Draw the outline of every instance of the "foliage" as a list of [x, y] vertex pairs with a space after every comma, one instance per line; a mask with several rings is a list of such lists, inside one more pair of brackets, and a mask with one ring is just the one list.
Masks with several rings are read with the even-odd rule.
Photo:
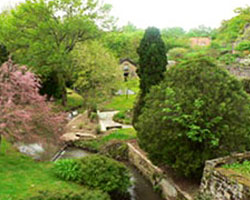
[[[100, 5], [97, 0], [87, 0], [83, 1], [79, 0], [59, 0], [55, 1], [51, 0], [29, 0], [19, 5], [5, 15], [1, 15], [0, 20], [1, 29], [0, 32], [0, 39], [15, 58], [17, 62], [30, 66], [36, 73], [40, 75], [44, 84], [48, 83], [48, 79], [53, 72], [56, 76], [53, 81], [56, 83], [55, 88], [59, 90], [58, 93], [63, 97], [63, 103], [66, 103], [66, 81], [71, 79], [72, 64], [69, 54], [74, 48], [77, 42], [82, 42], [97, 37], [98, 29], [97, 22], [98, 20], [99, 25], [105, 25], [107, 14], [110, 7], [105, 5]], [[45, 88], [54, 90], [54, 88], [46, 87]]]
[[74, 183], [69, 183], [61, 180], [54, 176], [53, 177], [52, 168], [53, 164], [49, 162], [37, 162], [30, 158], [16, 151], [16, 148], [11, 145], [4, 137], [0, 146], [0, 164], [1, 168], [0, 173], [0, 200], [14, 199], [18, 199], [20, 198], [26, 200], [32, 196], [37, 195], [38, 191], [66, 191], [79, 192], [83, 191], [84, 187]]
[[13, 64], [11, 60], [2, 65], [0, 69], [0, 113], [1, 117], [0, 122], [0, 131], [3, 135], [14, 138], [20, 140], [25, 138], [29, 140], [37, 138], [42, 139], [42, 138], [47, 139], [59, 137], [63, 130], [65, 123], [65, 118], [64, 114], [60, 113], [54, 113], [51, 106], [45, 101], [45, 97], [40, 95], [38, 91], [40, 86], [38, 78], [32, 73], [28, 71], [25, 66], [19, 67]]
[[170, 49], [175, 48], [188, 48], [190, 45], [189, 38], [188, 38], [184, 29], [180, 27], [173, 27], [171, 28], [167, 28], [162, 30], [162, 38], [166, 46], [166, 51], [168, 52]]
[[151, 86], [159, 84], [162, 80], [164, 76], [164, 73], [166, 70], [167, 61], [165, 44], [161, 38], [160, 32], [157, 28], [153, 27], [149, 27], [145, 32], [143, 37], [137, 50], [139, 57], [139, 66], [137, 69], [137, 74], [140, 78], [140, 94], [139, 99], [135, 105], [134, 109], [133, 118], [133, 125], [137, 121], [138, 117], [141, 113], [141, 110], [144, 105], [144, 99], [145, 95], [150, 91]]
[[249, 94], [250, 92], [250, 79], [246, 78], [242, 79], [241, 81], [243, 85], [244, 90]]
[[246, 7], [244, 8], [238, 8], [235, 10], [236, 16], [228, 20], [224, 21], [223, 22], [220, 28], [218, 29], [216, 34], [215, 35], [215, 39], [221, 46], [225, 46], [228, 44], [232, 44], [242, 33], [244, 29], [245, 25], [248, 25], [246, 24], [250, 23], [250, 7]]
[[121, 111], [114, 115], [113, 120], [116, 122], [124, 124], [131, 124], [132, 122], [132, 111], [130, 110], [126, 110], [128, 111]]
[[[39, 193], [41, 194], [32, 197], [27, 200], [111, 200], [110, 199], [109, 195], [103, 192], [96, 190], [85, 190], [87, 191], [77, 193], [70, 191], [51, 192], [45, 191]], [[26, 200], [28, 199], [24, 199]]]
[[147, 97], [145, 107], [136, 125], [138, 133], [139, 143], [142, 148], [146, 151], [154, 162], [167, 164], [186, 176], [193, 176], [200, 177], [202, 173], [204, 162], [207, 160], [234, 152], [248, 150], [250, 141], [249, 132], [249, 119], [250, 115], [249, 102], [249, 96], [244, 92], [240, 81], [229, 75], [228, 72], [218, 67], [208, 58], [203, 57], [189, 60], [169, 69], [166, 73], [165, 79], [159, 86], [155, 86]]
[[8, 54], [7, 50], [5, 46], [0, 44], [0, 65], [1, 65], [8, 60]]
[[105, 47], [111, 50], [116, 56], [116, 57], [120, 59], [129, 58], [135, 62], [139, 61], [138, 60], [138, 56], [136, 52], [136, 50], [138, 47], [141, 39], [143, 35], [143, 31], [140, 30], [132, 31], [127, 30], [132, 28], [133, 27], [123, 27], [124, 30], [120, 32], [115, 31], [106, 33], [101, 40]]
[[228, 169], [231, 169], [242, 174], [242, 175], [246, 175], [246, 176], [250, 177], [250, 161], [246, 160], [241, 163], [239, 163], [237, 162], [238, 163], [226, 164], [221, 167]]
[[100, 149], [102, 143], [101, 141], [97, 139], [92, 139], [94, 140], [90, 139], [92, 140], [82, 140], [76, 141], [74, 142], [74, 146], [84, 149], [85, 149], [91, 152], [98, 152]]
[[104, 156], [96, 155], [93, 155], [82, 158], [80, 161], [81, 161], [81, 183], [88, 186], [92, 188], [96, 188], [109, 193], [116, 192], [123, 194], [127, 193], [127, 191], [131, 183], [130, 182], [130, 175], [129, 171], [125, 166], [125, 165], [116, 161], [111, 159]]
[[207, 27], [203, 25], [201, 25], [196, 28], [190, 29], [188, 33], [186, 34], [190, 37], [209, 37], [213, 36], [214, 32], [214, 31], [211, 27]]
[[73, 58], [75, 67], [74, 73], [75, 81], [74, 85], [77, 89], [84, 97], [86, 106], [89, 107], [94, 103], [92, 102], [98, 103], [102, 101], [107, 97], [111, 96], [113, 92], [119, 87], [119, 82], [122, 78], [122, 72], [120, 72], [118, 66], [117, 61], [108, 49], [104, 48], [100, 43], [96, 41], [92, 41], [84, 44], [79, 44], [76, 48], [72, 53]]
[[224, 64], [229, 65], [233, 63], [235, 63], [236, 59], [238, 56], [238, 54], [237, 54], [228, 53], [224, 54], [220, 56], [219, 56], [218, 60]]
[[188, 49], [184, 48], [176, 47], [177, 48], [172, 48], [172, 49], [168, 51], [168, 57], [170, 60], [174, 60], [176, 61], [184, 58], [185, 54], [188, 53]]
[[140, 45], [138, 49], [137, 48], [137, 52], [139, 56], [139, 66], [137, 70], [137, 73], [140, 78], [140, 89], [143, 95], [144, 95], [149, 92], [150, 87], [154, 85], [156, 85], [160, 83], [164, 76], [163, 74], [166, 70], [167, 61], [166, 54], [165, 45], [161, 37], [160, 33], [158, 29], [153, 27], [149, 27], [151, 28], [146, 29], [145, 33], [140, 43]]
[[250, 41], [241, 41], [236, 47], [235, 49], [239, 51], [246, 51], [246, 50], [250, 51]]
[[53, 170], [56, 176], [62, 179], [62, 180], [71, 181], [78, 181], [80, 178], [80, 166], [81, 168], [80, 162], [77, 162], [77, 160], [67, 159], [64, 159], [56, 161], [54, 166]]
[[100, 153], [104, 155], [112, 158], [116, 160], [123, 161], [127, 161], [128, 159], [128, 145], [125, 143], [118, 140], [112, 140], [108, 142], [106, 143], [108, 144], [103, 145], [101, 149], [100, 148]]

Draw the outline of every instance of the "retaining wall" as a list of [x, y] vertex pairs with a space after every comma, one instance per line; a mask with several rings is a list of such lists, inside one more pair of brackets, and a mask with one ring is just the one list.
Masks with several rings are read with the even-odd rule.
[[242, 153], [216, 159], [207, 161], [206, 162], [204, 170], [200, 189], [201, 193], [206, 193], [211, 195], [213, 200], [250, 200], [250, 179], [239, 174], [234, 172], [233, 170], [221, 168], [222, 165], [227, 164], [231, 164], [237, 162], [242, 162], [245, 160], [250, 160], [250, 152], [246, 153]]
[[159, 187], [162, 192], [162, 196], [167, 200], [192, 200], [191, 196], [186, 193], [179, 188], [172, 180], [171, 178], [166, 176], [162, 170], [156, 166], [152, 164], [152, 162], [145, 156], [135, 147], [132, 144], [128, 143], [128, 153], [129, 161], [151, 182], [153, 186], [158, 187]]

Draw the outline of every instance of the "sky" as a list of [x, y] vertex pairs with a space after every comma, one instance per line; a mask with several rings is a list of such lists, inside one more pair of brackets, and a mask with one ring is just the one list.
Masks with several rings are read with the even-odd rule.
[[[186, 30], [197, 27], [200, 25], [203, 25], [215, 28], [219, 27], [222, 21], [231, 18], [235, 15], [233, 11], [235, 8], [240, 7], [250, 6], [250, 0], [102, 0], [106, 3], [112, 4], [113, 8], [111, 14], [119, 19], [117, 23], [119, 27], [120, 26], [125, 25], [130, 22], [138, 27], [144, 29], [150, 26], [154, 26], [160, 28], [160, 29], [170, 27], [181, 27]], [[25, 0], [0, 0], [0, 8], [3, 9], [7, 7], [16, 3], [24, 1]]]

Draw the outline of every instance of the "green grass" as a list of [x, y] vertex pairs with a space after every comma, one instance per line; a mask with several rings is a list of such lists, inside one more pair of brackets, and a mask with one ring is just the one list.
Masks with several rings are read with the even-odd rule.
[[86, 148], [90, 150], [97, 151], [99, 151], [101, 147], [107, 143], [112, 140], [117, 140], [124, 141], [134, 139], [136, 139], [136, 131], [132, 128], [130, 129], [122, 129], [116, 130], [112, 132], [108, 135], [103, 136], [100, 138], [93, 140], [77, 141], [75, 142], [75, 146], [82, 148]]
[[234, 171], [246, 176], [250, 177], [250, 161], [246, 161], [248, 160], [244, 161], [243, 163], [240, 163], [226, 164], [221, 167], [228, 169], [232, 169]]
[[105, 142], [112, 140], [125, 140], [136, 139], [136, 131], [132, 128], [130, 129], [122, 129], [116, 130], [111, 133], [110, 134], [105, 136], [100, 139]]
[[53, 163], [49, 162], [36, 162], [30, 158], [18, 152], [4, 139], [3, 140], [0, 147], [0, 200], [16, 200], [20, 198], [26, 199], [38, 193], [38, 191], [45, 190], [52, 191], [66, 191], [68, 190], [78, 192], [82, 191], [83, 187], [79, 185], [62, 181], [55, 177], [51, 170]]
[[133, 95], [127, 95], [129, 96], [123, 95], [115, 96], [110, 100], [106, 102], [102, 105], [100, 107], [101, 110], [112, 110], [125, 111], [133, 109], [134, 103], [136, 101], [136, 97], [139, 91], [139, 80], [137, 79], [132, 79], [130, 80], [122, 83], [121, 89], [125, 89], [127, 88], [135, 92], [137, 94]]
[[84, 101], [82, 96], [78, 94], [74, 91], [70, 89], [67, 89], [67, 104], [66, 109], [70, 109], [69, 110], [83, 106]]
[[[67, 111], [69, 111], [82, 107], [84, 103], [84, 101], [83, 97], [74, 91], [74, 90], [67, 88], [67, 104], [66, 106], [62, 108], [62, 110]], [[61, 105], [61, 101], [63, 100], [58, 100], [56, 103], [59, 105]]]
[[138, 93], [139, 91], [139, 80], [138, 78], [134, 78], [127, 81], [128, 82], [123, 82], [122, 84], [122, 88], [126, 89], [127, 88], [130, 90], [135, 91], [133, 92]]
[[118, 96], [114, 96], [110, 102], [103, 106], [102, 105], [102, 110], [113, 110], [124, 111], [133, 109], [133, 106], [136, 99], [136, 95], [128, 95], [128, 97], [125, 96], [127, 95], [122, 95]]

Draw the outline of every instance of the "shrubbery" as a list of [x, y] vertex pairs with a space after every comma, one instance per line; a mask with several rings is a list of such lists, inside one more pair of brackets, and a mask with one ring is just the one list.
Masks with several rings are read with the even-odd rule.
[[188, 52], [188, 49], [179, 47], [175, 47], [177, 48], [170, 49], [168, 52], [169, 60], [179, 60], [184, 58], [185, 54], [189, 53]]
[[131, 110], [127, 110], [125, 111], [121, 111], [114, 115], [113, 120], [116, 122], [124, 124], [131, 124], [132, 122], [132, 112]]
[[116, 192], [123, 194], [127, 193], [128, 188], [130, 185], [130, 174], [128, 169], [122, 164], [116, 161], [111, 159], [104, 156], [96, 155], [90, 155], [92, 156], [88, 156], [81, 159], [81, 183], [88, 186], [93, 188], [97, 188], [103, 191], [111, 193]]
[[64, 160], [60, 160], [56, 162], [55, 161], [54, 169], [53, 169], [55, 174], [60, 178], [67, 181], [79, 181], [81, 176], [80, 170], [81, 168], [81, 164], [79, 160], [67, 159], [62, 159]]
[[126, 195], [128, 189], [130, 185], [130, 174], [128, 170], [125, 165], [107, 157], [98, 155], [91, 155], [78, 160], [77, 159], [73, 160], [68, 159], [64, 160], [60, 160], [55, 163], [54, 172], [57, 176], [63, 179], [63, 180], [72, 181], [85, 185], [91, 188], [98, 189], [107, 192], [112, 195]]
[[235, 49], [241, 51], [250, 51], [250, 41], [249, 41], [245, 40], [247, 41], [242, 41], [237, 45]]
[[139, 143], [142, 148], [148, 152], [151, 159], [156, 163], [167, 164], [171, 166], [179, 172], [187, 176], [192, 176], [201, 177], [204, 162], [209, 159], [235, 152], [249, 150], [250, 136], [250, 120], [249, 97], [243, 90], [242, 84], [235, 78], [229, 75], [228, 72], [218, 67], [207, 58], [200, 58], [187, 61], [167, 71], [164, 81], [158, 86], [154, 87], [146, 98], [146, 103], [142, 113], [137, 124]]

